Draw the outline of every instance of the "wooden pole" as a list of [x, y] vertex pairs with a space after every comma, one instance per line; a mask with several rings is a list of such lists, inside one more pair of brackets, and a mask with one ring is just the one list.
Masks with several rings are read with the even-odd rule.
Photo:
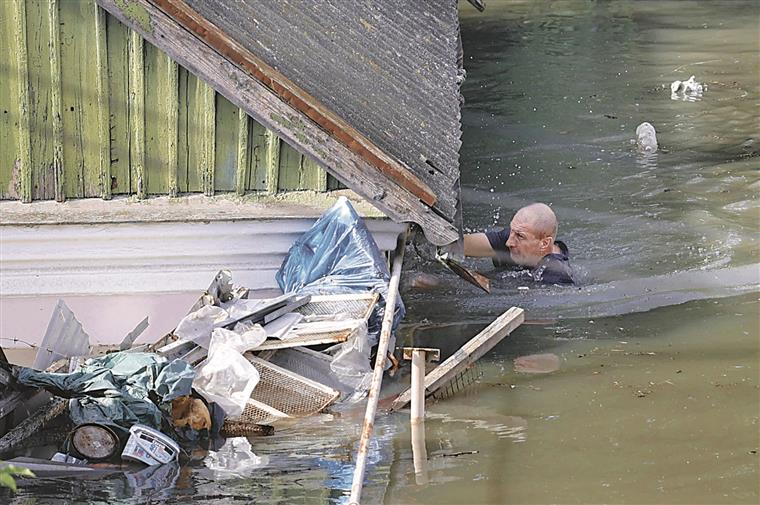
[[370, 440], [374, 425], [375, 418], [390, 339], [391, 335], [403, 259], [407, 232], [405, 231], [399, 235], [397, 245], [393, 257], [391, 276], [376, 357], [371, 386], [368, 398], [363, 427], [358, 449], [349, 502], [350, 505], [359, 505], [360, 503], [366, 465], [366, 459]]
[[413, 424], [424, 420], [425, 414], [425, 387], [424, 383], [425, 371], [425, 351], [421, 349], [413, 349], [411, 359], [412, 363], [411, 380], [412, 397], [411, 402], [411, 421]]
[[429, 357], [437, 361], [441, 355], [439, 349], [415, 348], [404, 348], [404, 357], [408, 360], [408, 351], [411, 351], [412, 370], [411, 377], [411, 417], [410, 421], [411, 431], [411, 440], [416, 483], [419, 485], [428, 484], [428, 473], [425, 428], [425, 383], [426, 363]]
[[415, 480], [418, 485], [423, 485], [429, 483], [426, 446], [425, 421], [424, 417], [416, 421], [412, 421], [411, 426], [411, 440], [413, 456], [413, 460], [415, 475]]
[[425, 377], [427, 361], [438, 361], [440, 357], [440, 349], [404, 347], [403, 352], [403, 359], [412, 361], [411, 378], [411, 414], [410, 418], [411, 438], [415, 476], [417, 484], [421, 485], [428, 483], [428, 476], [425, 427]]

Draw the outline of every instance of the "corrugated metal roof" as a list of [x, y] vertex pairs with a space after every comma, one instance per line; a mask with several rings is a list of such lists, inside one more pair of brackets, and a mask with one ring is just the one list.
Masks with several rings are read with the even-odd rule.
[[350, 188], [396, 221], [418, 222], [428, 239], [439, 246], [456, 240], [460, 231], [458, 150], [460, 145], [458, 70], [458, 14], [455, 0], [416, 3], [396, 1], [344, 3], [332, 0], [266, 2], [262, 0], [134, 0], [128, 5], [115, 0], [96, 0], [102, 6], [229, 99], [304, 155], [311, 157]]
[[186, 0], [187, 4], [237, 42], [283, 74], [364, 135], [387, 154], [407, 166], [432, 189], [438, 199], [434, 206], [449, 222], [453, 221], [458, 193], [460, 128], [459, 90], [457, 82], [458, 16], [456, 1], [430, 2], [410, 2], [406, 0], [390, 0], [375, 2], [344, 2], [337, 0], [268, 1], [264, 0]]

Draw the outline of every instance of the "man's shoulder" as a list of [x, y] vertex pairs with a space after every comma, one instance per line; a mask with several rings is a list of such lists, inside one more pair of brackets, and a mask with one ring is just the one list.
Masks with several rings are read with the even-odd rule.
[[490, 230], [484, 232], [491, 246], [494, 251], [508, 251], [506, 244], [510, 234], [510, 230], [509, 226]]
[[543, 257], [538, 264], [532, 271], [533, 280], [547, 284], [575, 284], [572, 268], [570, 264], [568, 250], [564, 243], [558, 242], [561, 252], [549, 254]]

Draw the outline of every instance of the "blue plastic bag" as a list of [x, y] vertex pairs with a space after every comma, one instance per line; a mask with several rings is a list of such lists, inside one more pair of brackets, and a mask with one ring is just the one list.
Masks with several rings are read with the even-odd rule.
[[[345, 197], [340, 197], [333, 207], [324, 213], [291, 247], [275, 277], [283, 293], [316, 294], [364, 293], [374, 292], [379, 293], [381, 297], [368, 322], [369, 342], [375, 346], [378, 341], [390, 279], [390, 275], [386, 261], [365, 224]], [[403, 301], [398, 296], [393, 326], [394, 332], [405, 313]]]

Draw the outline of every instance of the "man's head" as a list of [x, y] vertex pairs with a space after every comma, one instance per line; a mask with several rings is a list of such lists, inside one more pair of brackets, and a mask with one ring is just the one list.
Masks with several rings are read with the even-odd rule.
[[510, 234], [506, 244], [509, 249], [512, 260], [521, 265], [534, 266], [547, 254], [553, 252], [558, 225], [556, 217], [550, 207], [542, 203], [534, 203], [517, 210], [510, 224]]

